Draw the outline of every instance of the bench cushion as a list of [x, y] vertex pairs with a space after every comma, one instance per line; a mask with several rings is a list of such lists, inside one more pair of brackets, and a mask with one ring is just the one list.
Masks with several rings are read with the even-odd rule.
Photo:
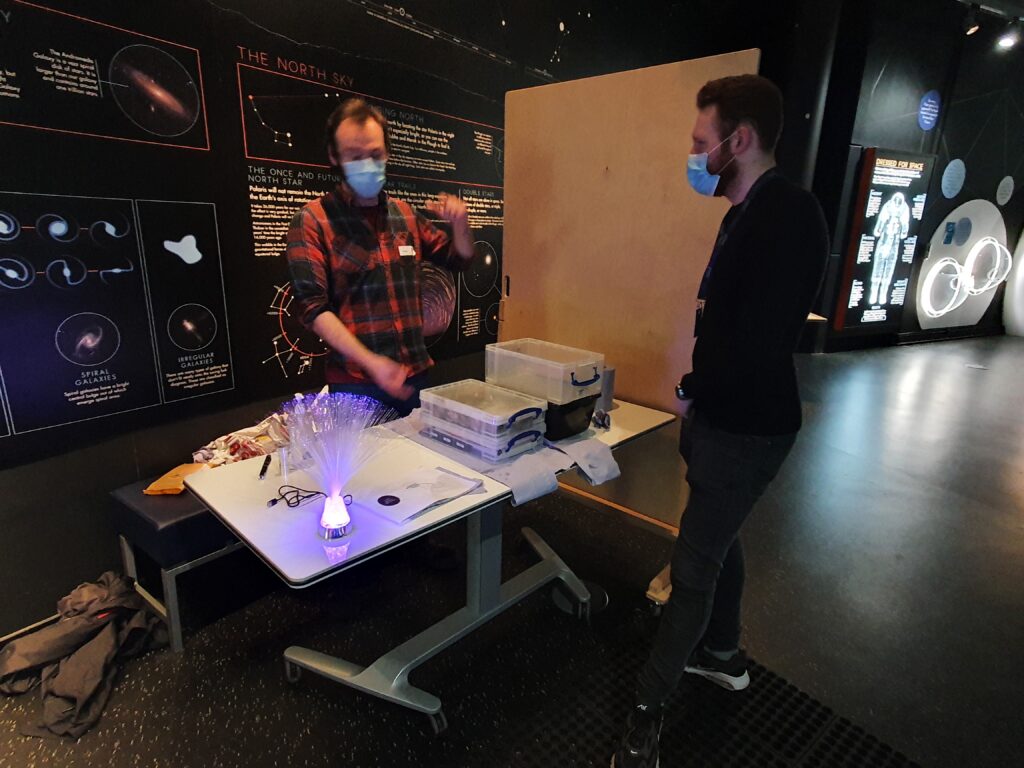
[[237, 540], [204, 505], [201, 501], [188, 491], [178, 495], [146, 496], [143, 491], [153, 480], [149, 479], [128, 485], [113, 491], [115, 524], [118, 531], [134, 546], [142, 550], [165, 569], [202, 557]]

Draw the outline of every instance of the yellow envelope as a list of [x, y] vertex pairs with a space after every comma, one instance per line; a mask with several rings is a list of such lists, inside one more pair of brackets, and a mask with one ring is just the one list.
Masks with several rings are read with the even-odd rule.
[[168, 472], [144, 489], [143, 494], [150, 495], [179, 494], [184, 491], [184, 479], [189, 475], [207, 468], [207, 464], [195, 463], [180, 465]]

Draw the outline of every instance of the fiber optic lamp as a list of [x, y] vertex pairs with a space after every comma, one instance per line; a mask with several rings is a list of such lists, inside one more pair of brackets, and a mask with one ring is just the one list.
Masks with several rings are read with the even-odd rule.
[[345, 497], [338, 493], [333, 493], [325, 498], [319, 526], [319, 536], [327, 542], [338, 542], [351, 532], [351, 519], [348, 509], [348, 505], [351, 501], [351, 497]]

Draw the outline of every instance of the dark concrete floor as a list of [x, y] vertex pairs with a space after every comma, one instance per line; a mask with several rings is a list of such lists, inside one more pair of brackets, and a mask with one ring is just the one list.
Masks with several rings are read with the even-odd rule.
[[1024, 738], [1024, 662], [1020, 654], [1024, 627], [1024, 338], [995, 338], [799, 358], [806, 424], [791, 458], [744, 531], [749, 574], [745, 606], [747, 641], [752, 653], [777, 672], [927, 766], [976, 767], [1022, 765], [1019, 748]]
[[[1024, 739], [1024, 664], [1017, 655], [1024, 636], [1024, 399], [1024, 338], [994, 338], [798, 357], [806, 423], [790, 459], [744, 529], [748, 576], [745, 616], [748, 646], [770, 667], [928, 766], [998, 766], [1023, 764], [1013, 751]], [[591, 492], [675, 525], [689, 493], [680, 478], [686, 467], [674, 451], [677, 427], [620, 450], [623, 477]]]

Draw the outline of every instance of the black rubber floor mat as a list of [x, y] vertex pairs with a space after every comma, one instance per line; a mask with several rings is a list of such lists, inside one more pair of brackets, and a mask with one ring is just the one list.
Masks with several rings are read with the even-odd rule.
[[[462, 573], [431, 573], [397, 551], [307, 590], [281, 589], [187, 637], [185, 653], [157, 652], [125, 666], [103, 720], [77, 742], [29, 740], [17, 734], [22, 724], [39, 719], [38, 694], [0, 700], [0, 768], [39, 765], [73, 768], [153, 766], [243, 768], [282, 766], [385, 768], [576, 768], [608, 766], [657, 622], [646, 609], [643, 593], [648, 573], [667, 557], [672, 542], [618, 514], [597, 512], [556, 498], [510, 511], [505, 520], [505, 577], [528, 567], [536, 558], [517, 538], [521, 526], [533, 526], [580, 575], [608, 589], [611, 604], [587, 624], [559, 612], [547, 591], [538, 592], [415, 670], [410, 682], [441, 697], [450, 728], [435, 737], [425, 717], [306, 673], [296, 684], [286, 683], [281, 653], [290, 645], [302, 645], [364, 664], [462, 605], [466, 594]], [[908, 767], [912, 763], [765, 668], [754, 665], [750, 689], [734, 694], [689, 676], [667, 707], [661, 768], [860, 768]], [[439, 541], [458, 546], [466, 528], [459, 524], [444, 532]], [[218, 584], [202, 580], [185, 596], [194, 601]]]
[[[661, 739], [661, 768], [910, 768], [914, 763], [762, 666], [752, 662], [750, 687], [741, 693], [725, 691], [704, 680], [687, 676], [676, 694], [668, 701]], [[578, 659], [567, 672], [566, 693], [517, 729], [508, 740], [518, 745], [507, 764], [511, 768], [586, 767], [607, 765], [620, 733], [638, 671], [645, 658], [646, 643], [637, 642], [636, 632], [625, 631], [612, 641], [619, 646], [617, 653], [597, 653], [586, 659]], [[647, 623], [638, 607], [634, 624]]]

